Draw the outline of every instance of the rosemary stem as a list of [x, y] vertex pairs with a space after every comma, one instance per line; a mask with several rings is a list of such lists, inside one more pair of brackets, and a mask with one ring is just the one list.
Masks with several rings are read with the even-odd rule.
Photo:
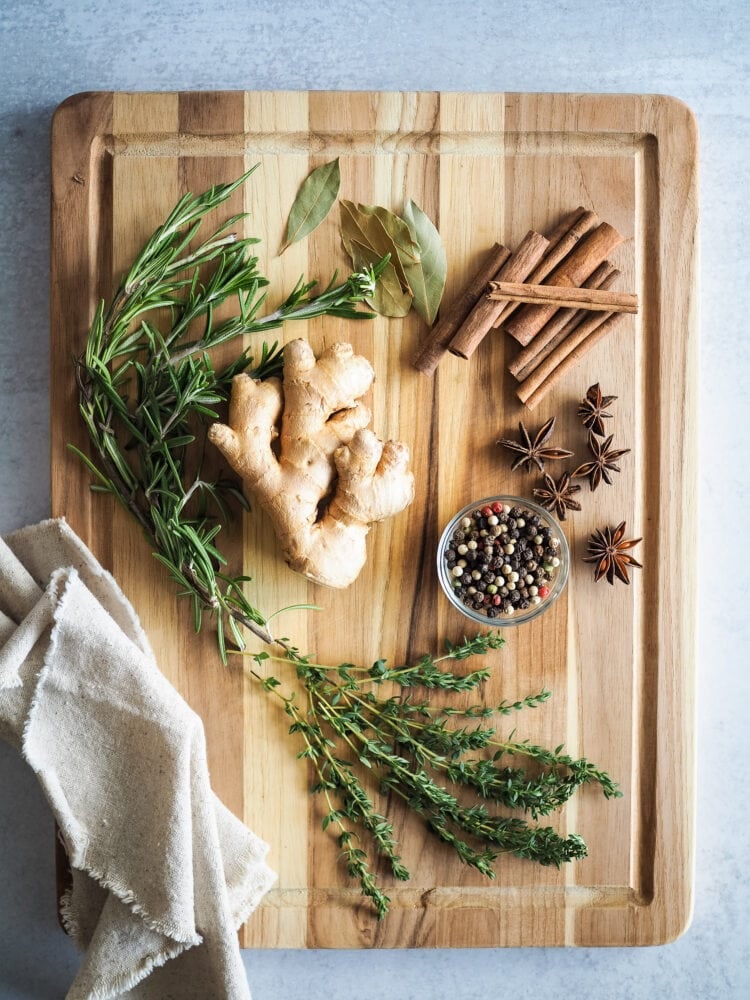
[[235, 609], [229, 609], [229, 613], [237, 622], [245, 627], [255, 635], [259, 639], [266, 644], [271, 645], [275, 643], [280, 645], [284, 644], [279, 640], [275, 640], [269, 632]]

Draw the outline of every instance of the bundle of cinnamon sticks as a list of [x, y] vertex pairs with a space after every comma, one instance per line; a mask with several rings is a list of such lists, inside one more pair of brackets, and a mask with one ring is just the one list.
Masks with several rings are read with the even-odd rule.
[[518, 382], [517, 397], [532, 410], [585, 353], [611, 331], [622, 314], [637, 312], [637, 296], [610, 290], [620, 273], [606, 258], [624, 239], [609, 223], [601, 222], [595, 213], [580, 207], [563, 218], [547, 237], [531, 230], [514, 252], [496, 243], [468, 286], [441, 318], [413, 363], [416, 370], [432, 375], [446, 351], [468, 359], [491, 329], [501, 327], [523, 347], [508, 368]]

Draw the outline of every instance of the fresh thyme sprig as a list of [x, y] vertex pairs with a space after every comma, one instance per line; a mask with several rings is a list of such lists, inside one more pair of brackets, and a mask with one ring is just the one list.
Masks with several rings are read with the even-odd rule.
[[[554, 866], [586, 856], [586, 845], [578, 835], [561, 836], [552, 827], [537, 825], [520, 816], [493, 815], [486, 804], [493, 804], [524, 812], [534, 821], [561, 807], [582, 784], [598, 784], [607, 798], [621, 795], [611, 777], [587, 762], [515, 738], [497, 739], [497, 728], [482, 721], [470, 727], [455, 725], [456, 718], [487, 719], [543, 704], [551, 696], [547, 689], [511, 704], [504, 702], [494, 709], [479, 705], [461, 709], [415, 700], [403, 690], [419, 687], [451, 692], [476, 690], [488, 677], [488, 670], [459, 674], [445, 664], [500, 649], [505, 641], [497, 632], [449, 645], [443, 657], [422, 656], [415, 665], [390, 668], [381, 659], [367, 669], [344, 663], [336, 667], [324, 666], [289, 649], [281, 656], [264, 651], [250, 655], [255, 665], [249, 672], [280, 699], [292, 721], [291, 731], [302, 734], [305, 745], [297, 756], [312, 761], [318, 778], [312, 790], [325, 796], [327, 807], [322, 826], [339, 825], [339, 840], [349, 873], [359, 878], [363, 893], [371, 899], [380, 917], [387, 912], [389, 898], [373, 881], [367, 852], [346, 821], [368, 834], [375, 853], [384, 859], [386, 869], [398, 879], [408, 878], [389, 821], [376, 811], [364, 782], [355, 773], [358, 767], [373, 776], [372, 786], [381, 794], [398, 797], [425, 820], [430, 830], [455, 850], [461, 861], [494, 879], [493, 864], [502, 852]], [[265, 672], [271, 663], [292, 663], [307, 692], [307, 710], [301, 710], [294, 693], [282, 694], [282, 682]], [[365, 688], [368, 681], [376, 687], [395, 684], [399, 693], [386, 697]], [[525, 757], [532, 770], [507, 765], [506, 757]]]
[[[216, 370], [208, 352], [235, 337], [277, 329], [284, 321], [324, 315], [361, 319], [372, 315], [359, 309], [388, 259], [313, 296], [314, 283], [301, 280], [278, 308], [261, 317], [267, 283], [250, 248], [258, 241], [232, 232], [245, 216], [234, 216], [195, 246], [201, 222], [245, 181], [250, 172], [232, 184], [215, 186], [200, 196], [186, 195], [144, 246], [109, 304], [99, 305], [76, 369], [81, 414], [91, 440], [94, 459], [73, 448], [94, 476], [93, 489], [112, 494], [134, 517], [154, 546], [154, 553], [192, 605], [196, 631], [207, 612], [215, 619], [221, 656], [245, 650], [244, 626], [268, 647], [250, 655], [249, 674], [281, 703], [303, 745], [298, 757], [310, 761], [317, 777], [312, 790], [325, 800], [324, 828], [334, 827], [347, 871], [382, 918], [390, 904], [368, 854], [368, 844], [396, 880], [410, 877], [398, 852], [393, 825], [375, 805], [376, 795], [402, 799], [463, 862], [494, 878], [493, 863], [503, 851], [555, 866], [586, 854], [585, 844], [575, 833], [565, 837], [520, 816], [491, 815], [486, 803], [521, 810], [534, 820], [560, 807], [581, 784], [597, 783], [607, 798], [621, 794], [609, 776], [590, 763], [513, 738], [499, 739], [489, 719], [544, 704], [548, 691], [497, 705], [439, 706], [413, 691], [474, 692], [490, 676], [487, 668], [459, 674], [450, 664], [503, 647], [499, 632], [448, 645], [443, 656], [424, 655], [415, 664], [391, 667], [381, 658], [369, 667], [322, 665], [301, 654], [289, 640], [272, 637], [268, 616], [252, 605], [244, 590], [248, 577], [230, 575], [216, 541], [231, 500], [247, 505], [234, 480], [206, 478], [201, 471], [206, 422], [217, 418], [216, 407], [226, 401], [233, 376], [245, 370], [259, 380], [280, 373], [283, 351], [264, 342], [257, 358], [247, 347], [231, 364]], [[293, 667], [306, 701], [264, 671], [272, 661]], [[237, 300], [237, 314], [217, 323], [215, 309], [229, 298]], [[170, 322], [157, 325], [153, 314], [167, 310]], [[525, 766], [511, 766], [507, 758], [521, 759]], [[385, 684], [398, 694], [381, 695]]]

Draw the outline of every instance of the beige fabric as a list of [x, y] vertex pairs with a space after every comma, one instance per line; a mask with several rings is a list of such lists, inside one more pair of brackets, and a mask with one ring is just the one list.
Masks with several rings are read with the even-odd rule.
[[66, 1000], [171, 1000], [245, 1000], [250, 996], [235, 934], [275, 878], [265, 862], [267, 846], [234, 817], [210, 791], [202, 722], [160, 673], [136, 615], [112, 577], [104, 571], [64, 520], [51, 520], [21, 530], [0, 541], [0, 735], [16, 745], [36, 774], [57, 820], [74, 872], [73, 887], [62, 903], [62, 921], [86, 954]]

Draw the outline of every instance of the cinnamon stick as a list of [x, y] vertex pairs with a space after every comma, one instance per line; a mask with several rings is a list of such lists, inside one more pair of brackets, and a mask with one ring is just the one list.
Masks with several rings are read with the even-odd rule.
[[[509, 371], [519, 382], [524, 379], [587, 317], [585, 312], [571, 308], [559, 310], [508, 366]], [[583, 287], [592, 289], [609, 288], [621, 273], [610, 262], [606, 261], [588, 278]]]
[[[602, 223], [583, 240], [578, 246], [549, 276], [549, 283], [571, 287], [580, 286], [608, 256], [611, 251], [623, 241], [623, 237], [609, 223]], [[525, 347], [557, 310], [554, 305], [524, 305], [508, 323], [504, 324], [506, 331]]]
[[[505, 303], [489, 301], [486, 297], [482, 297], [473, 308], [449, 343], [449, 349], [453, 354], [468, 359], [492, 327], [497, 317], [503, 310]], [[538, 232], [530, 231], [513, 254], [508, 259], [496, 276], [497, 280], [524, 281], [540, 261], [550, 242]]]
[[584, 215], [588, 215], [595, 220], [588, 228], [593, 228], [595, 224], [598, 224], [598, 219], [594, 212], [588, 212], [584, 206], [579, 206], [562, 217], [562, 218], [550, 233], [544, 234], [548, 240], [550, 244], [543, 262], [538, 266], [537, 271], [541, 271], [550, 255], [552, 255], [559, 243], [573, 227], [577, 225]]
[[427, 375], [432, 375], [445, 352], [452, 338], [486, 290], [490, 280], [495, 277], [511, 255], [511, 250], [495, 242], [481, 266], [463, 292], [454, 300], [436, 325], [431, 329], [427, 339], [412, 363], [415, 369]]
[[555, 305], [560, 308], [570, 307], [589, 311], [638, 313], [638, 300], [635, 294], [587, 288], [573, 288], [555, 285], [540, 285], [516, 282], [492, 281], [488, 298], [493, 301], [506, 301], [523, 303]]
[[556, 384], [566, 372], [613, 328], [622, 315], [618, 313], [604, 314], [593, 314], [581, 323], [519, 386], [517, 390], [517, 396], [528, 408], [533, 409]]
[[598, 316], [599, 325], [589, 333], [587, 337], [561, 361], [553, 371], [525, 401], [526, 407], [533, 410], [555, 386], [565, 374], [577, 364], [585, 354], [609, 333], [617, 323], [622, 314], [614, 313], [602, 322]]
[[[527, 282], [538, 284], [544, 281], [586, 235], [599, 224], [599, 217], [581, 206], [563, 218], [547, 237], [550, 244], [544, 258], [529, 276]], [[494, 325], [496, 328], [502, 325], [518, 307], [518, 303], [509, 303], [499, 316]]]

